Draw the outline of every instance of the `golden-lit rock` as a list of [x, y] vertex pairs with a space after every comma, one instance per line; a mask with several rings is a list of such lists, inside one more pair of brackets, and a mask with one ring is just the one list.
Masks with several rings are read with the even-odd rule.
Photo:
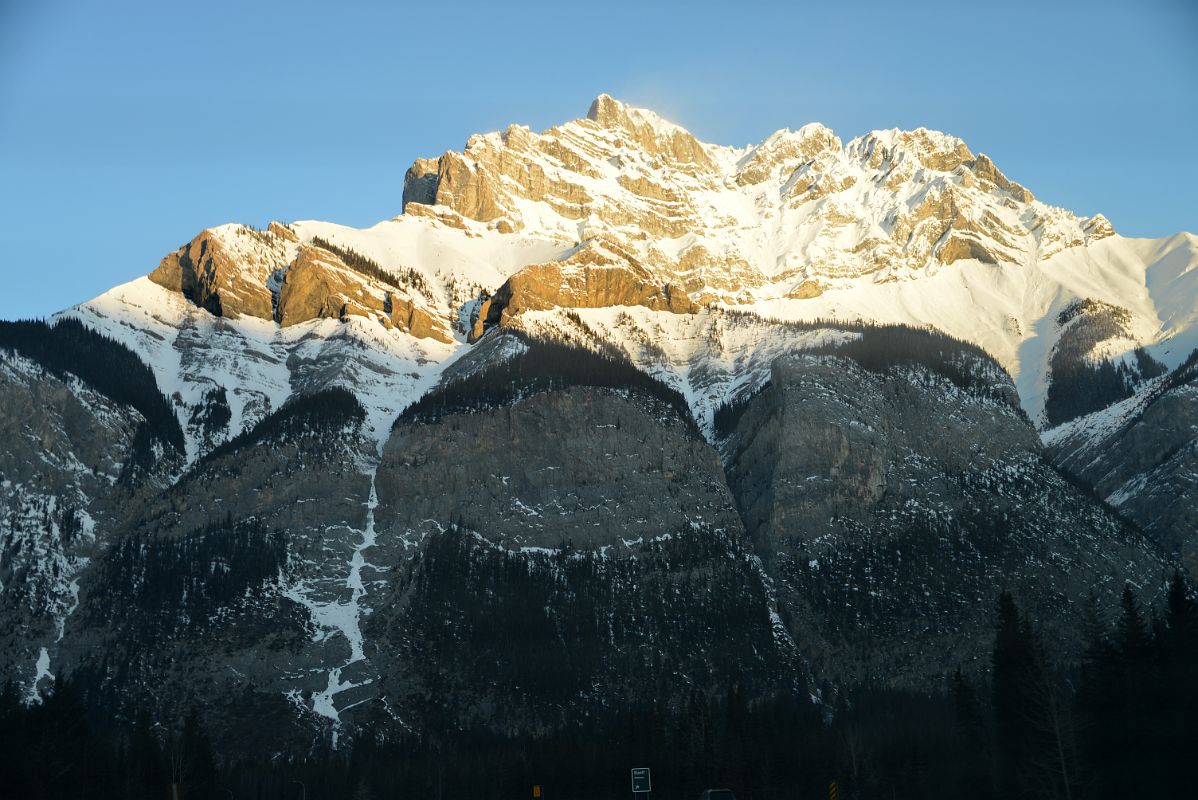
[[243, 315], [269, 320], [273, 318], [273, 299], [267, 284], [271, 272], [287, 264], [286, 239], [273, 232], [262, 232], [243, 226], [224, 226], [218, 229], [206, 229], [187, 244], [165, 257], [149, 276], [150, 280], [167, 289], [180, 293], [192, 302], [218, 316], [236, 318]]
[[601, 308], [615, 306], [638, 306], [677, 313], [695, 313], [699, 308], [680, 286], [657, 282], [656, 275], [615, 242], [608, 240], [592, 240], [579, 248], [566, 259], [531, 265], [522, 269], [506, 281], [493, 296], [482, 304], [478, 321], [470, 335], [475, 340], [489, 327], [504, 324], [524, 312], [560, 308]]
[[343, 320], [351, 316], [361, 316], [383, 320], [387, 324], [419, 338], [431, 338], [445, 342], [453, 341], [445, 321], [398, 291], [360, 274], [350, 268], [335, 254], [320, 247], [309, 245], [303, 247], [295, 261], [288, 269], [280, 289], [277, 320], [285, 327], [314, 319], [330, 318]]

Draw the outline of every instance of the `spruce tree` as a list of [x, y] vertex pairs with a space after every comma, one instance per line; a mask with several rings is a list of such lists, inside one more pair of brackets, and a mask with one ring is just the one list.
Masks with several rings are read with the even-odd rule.
[[973, 687], [966, 679], [959, 666], [953, 675], [952, 686], [956, 740], [958, 751], [959, 781], [961, 794], [981, 799], [991, 796], [992, 778], [987, 767], [987, 735], [982, 708]]
[[1027, 681], [1028, 653], [1021, 616], [1012, 596], [1004, 590], [999, 597], [995, 641], [992, 659], [993, 677], [993, 695], [998, 763], [998, 786], [1000, 797], [1016, 799], [1027, 796], [1025, 775], [1028, 759], [1028, 721], [1030, 714]]

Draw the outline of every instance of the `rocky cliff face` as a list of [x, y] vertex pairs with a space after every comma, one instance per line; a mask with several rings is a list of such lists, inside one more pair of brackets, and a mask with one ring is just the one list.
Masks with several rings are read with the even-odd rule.
[[[87, 562], [74, 565], [70, 609], [29, 619], [56, 620], [63, 635], [46, 646], [53, 665], [75, 673], [95, 701], [128, 716], [146, 707], [144, 687], [156, 687], [148, 711], [166, 718], [200, 704], [214, 729], [258, 752], [302, 747], [315, 737], [338, 737], [361, 726], [552, 725], [601, 706], [614, 691], [681, 702], [694, 687], [719, 694], [733, 680], [750, 692], [875, 680], [903, 686], [928, 686], [956, 667], [983, 669], [993, 596], [1006, 587], [1052, 631], [1070, 631], [1091, 588], [1106, 582], [1157, 586], [1168, 568], [1156, 549], [1047, 467], [1009, 379], [997, 364], [966, 346], [925, 332], [863, 329], [802, 331], [779, 326], [801, 352], [771, 359], [768, 382], [717, 418], [706, 439], [681, 395], [637, 370], [593, 329], [575, 344], [541, 344], [528, 333], [491, 332], [387, 432], [381, 451], [367, 411], [344, 389], [300, 394], [191, 464], [166, 489], [148, 484], [120, 514], [105, 518]], [[6, 650], [9, 665], [30, 670], [31, 635], [50, 626], [30, 623]], [[250, 716], [271, 729], [268, 739], [243, 734]]]
[[223, 229], [206, 229], [177, 251], [165, 257], [149, 277], [154, 283], [181, 294], [196, 305], [218, 316], [239, 317], [244, 315], [268, 320], [273, 318], [273, 300], [269, 285], [272, 274], [286, 263], [291, 250], [289, 238], [279, 234], [276, 228], [264, 233], [242, 226], [228, 226]]
[[119, 515], [119, 503], [125, 493], [113, 490], [130, 456], [140, 416], [92, 390], [73, 376], [50, 376], [36, 363], [15, 353], [0, 353], [0, 432], [6, 445], [0, 449], [0, 500], [4, 515], [0, 529], [0, 613], [5, 621], [0, 638], [0, 659], [9, 670], [21, 663], [26, 690], [33, 691], [41, 680], [52, 677], [50, 653], [63, 636], [65, 622], [78, 604], [79, 577], [109, 543], [104, 536], [105, 524]]
[[1160, 585], [1167, 561], [1133, 529], [1057, 474], [1044, 460], [1036, 432], [1013, 404], [1013, 389], [1004, 373], [960, 355], [971, 374], [915, 363], [867, 368], [857, 359], [825, 355], [801, 355], [775, 360], [769, 385], [747, 402], [723, 447], [729, 482], [751, 539], [777, 583], [784, 619], [818, 674], [836, 674], [841, 681], [868, 681], [885, 674], [888, 682], [919, 684], [928, 673], [985, 670], [990, 646], [991, 599], [1004, 589], [1015, 592], [1046, 629], [1077, 652], [1080, 612], [1093, 588], [1106, 584]]
[[592, 240], [561, 260], [526, 267], [503, 284], [493, 296], [482, 303], [470, 336], [475, 341], [491, 326], [510, 324], [513, 318], [529, 310], [545, 310], [557, 308], [605, 308], [617, 306], [637, 306], [676, 313], [694, 313], [699, 308], [680, 287], [669, 283], [657, 284], [655, 275], [631, 253], [611, 241]]
[[[400, 423], [388, 441], [377, 475], [383, 531], [405, 540], [416, 540], [456, 523], [505, 548], [557, 548], [568, 542], [573, 548], [594, 550], [652, 538], [685, 526], [688, 518], [722, 531], [739, 532], [740, 526], [715, 453], [699, 435], [669, 411], [611, 390], [577, 388], [532, 397], [493, 412], [453, 415], [432, 423]], [[568, 438], [551, 434], [563, 426], [574, 429]]]
[[[578, 387], [534, 393], [508, 406], [397, 424], [378, 462], [364, 413], [348, 393], [314, 394], [295, 399], [194, 464], [169, 489], [143, 497], [131, 512], [105, 522], [105, 540], [72, 584], [73, 606], [56, 616], [62, 636], [50, 645], [54, 667], [74, 673], [93, 699], [128, 718], [142, 710], [165, 720], [197, 704], [215, 729], [249, 751], [277, 752], [362, 726], [448, 724], [549, 725], [604, 704], [613, 691], [680, 700], [696, 685], [712, 692], [731, 680], [761, 693], [809, 680], [791, 639], [777, 626], [769, 580], [747, 546], [716, 454], [677, 408], [629, 391]], [[16, 636], [5, 663], [27, 662], [29, 627]], [[546, 436], [545, 430], [573, 425], [578, 436]]]
[[[77, 607], [56, 654], [60, 666], [77, 674], [113, 710], [130, 717], [146, 706], [134, 687], [153, 686], [159, 698], [152, 711], [158, 718], [176, 718], [193, 705], [204, 706], [213, 725], [245, 746], [262, 752], [299, 745], [332, 721], [363, 673], [357, 615], [365, 611], [370, 577], [355, 560], [370, 540], [372, 443], [361, 434], [361, 419], [309, 409], [296, 413], [287, 405], [246, 436], [229, 443], [183, 475], [173, 487], [145, 502], [118, 528], [119, 536], [94, 564], [80, 585]], [[268, 722], [246, 727], [249, 717]]]
[[365, 317], [419, 338], [434, 338], [445, 343], [451, 340], [448, 315], [435, 307], [436, 300], [415, 292], [402, 272], [389, 273], [372, 260], [323, 241], [303, 243], [292, 228], [274, 222], [266, 232], [238, 225], [206, 230], [164, 260], [148, 277], [151, 281], [183, 297], [217, 317], [254, 317], [288, 326], [319, 319], [345, 319], [351, 316]]
[[320, 246], [301, 246], [295, 259], [284, 271], [278, 294], [276, 316], [283, 327], [318, 319], [335, 319], [343, 321], [352, 316], [364, 317], [417, 338], [430, 338], [447, 343], [453, 340], [446, 316], [429, 310], [427, 302], [417, 294], [398, 287], [403, 282], [399, 276], [390, 276], [381, 267], [364, 259], [358, 260], [353, 252], [340, 254]]

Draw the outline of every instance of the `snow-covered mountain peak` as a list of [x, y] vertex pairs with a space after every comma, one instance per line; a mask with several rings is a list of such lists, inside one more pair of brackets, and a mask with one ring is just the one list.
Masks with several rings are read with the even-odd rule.
[[[640, 325], [630, 336], [674, 335], [682, 316], [725, 307], [778, 320], [840, 319], [930, 325], [983, 346], [1015, 376], [1024, 407], [1041, 423], [1062, 328], [1058, 317], [1075, 301], [1090, 300], [1118, 309], [1118, 332], [1084, 350], [1131, 365], [1140, 346], [1168, 367], [1180, 362], [1198, 342], [1198, 250], [1191, 235], [1153, 241], [1122, 239], [1102, 214], [1086, 219], [1043, 203], [956, 137], [928, 129], [875, 131], [846, 143], [821, 123], [779, 130], [747, 149], [708, 144], [656, 114], [600, 94], [585, 117], [537, 133], [522, 125], [471, 137], [463, 150], [415, 161], [405, 178], [402, 215], [362, 230], [324, 222], [272, 223], [265, 232], [237, 224], [208, 229], [164, 259], [148, 280], [119, 288], [70, 312], [124, 340], [162, 371], [159, 384], [179, 394], [182, 414], [214, 386], [259, 379], [267, 389], [230, 396], [235, 418], [248, 424], [291, 393], [338, 382], [359, 390], [378, 430], [492, 326], [518, 325], [527, 314], [572, 325], [558, 310], [639, 308], [662, 321]], [[742, 385], [744, 376], [729, 374], [726, 385]]]
[[636, 130], [647, 127], [660, 136], [669, 137], [678, 134], [690, 134], [684, 128], [665, 119], [652, 110], [628, 105], [605, 93], [600, 93], [590, 105], [586, 118], [604, 127], [611, 128], [622, 128]]
[[922, 167], [941, 172], [951, 172], [959, 166], [973, 160], [973, 155], [963, 140], [951, 135], [922, 127], [911, 131], [895, 129], [876, 130], [850, 141], [847, 148], [850, 158], [859, 161], [869, 168], [876, 169], [889, 161], [896, 161], [903, 158], [914, 158]]
[[960, 138], [928, 129], [875, 131], [843, 145], [833, 131], [818, 123], [778, 131], [747, 150], [702, 143], [683, 128], [603, 94], [593, 103], [588, 118], [536, 133], [524, 128], [472, 138], [465, 150], [415, 162], [405, 180], [404, 211], [450, 220], [481, 222], [496, 232], [532, 231], [578, 241], [600, 234], [626, 239], [663, 278], [677, 281], [697, 301], [752, 302], [765, 297], [809, 296], [833, 287], [836, 279], [882, 273], [889, 279], [916, 279], [929, 268], [970, 259], [993, 264], [1021, 264], [1112, 234], [1113, 228], [1040, 203], [1024, 187], [1008, 179], [985, 155], [974, 155]]

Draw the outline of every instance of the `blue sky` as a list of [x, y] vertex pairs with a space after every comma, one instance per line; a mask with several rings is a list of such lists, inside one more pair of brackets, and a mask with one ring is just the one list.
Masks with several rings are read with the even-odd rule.
[[164, 255], [210, 224], [317, 218], [364, 226], [400, 212], [403, 173], [413, 159], [461, 147], [470, 134], [521, 122], [538, 130], [582, 115], [600, 91], [656, 110], [708, 141], [746, 145], [778, 129], [820, 120], [846, 140], [875, 128], [928, 126], [956, 134], [1045, 201], [1085, 214], [1103, 211], [1124, 235], [1159, 236], [1198, 228], [1198, 2], [1180, 0], [1127, 2], [885, 3], [715, 2], [471, 3], [162, 2], [82, 0], [0, 0], [0, 258], [5, 290], [0, 296], [0, 318], [43, 316], [149, 271]]

